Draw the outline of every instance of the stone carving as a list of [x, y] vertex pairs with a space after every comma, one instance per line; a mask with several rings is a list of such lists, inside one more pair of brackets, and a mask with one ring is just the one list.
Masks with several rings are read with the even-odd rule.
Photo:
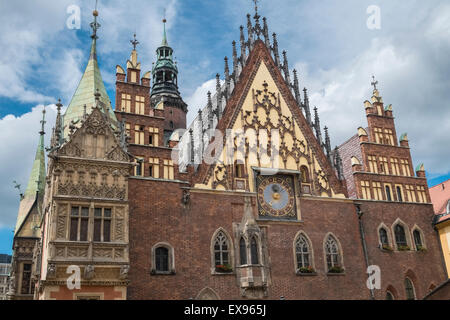
[[184, 190], [183, 192], [182, 201], [183, 205], [185, 205], [185, 206], [189, 204], [190, 200], [190, 194], [188, 190]]
[[95, 267], [92, 265], [87, 265], [84, 270], [84, 278], [87, 280], [92, 280], [95, 276]]
[[124, 280], [126, 280], [128, 277], [128, 275], [130, 267], [129, 265], [125, 265], [121, 266], [120, 272], [119, 279]]
[[56, 276], [56, 265], [54, 264], [49, 264], [47, 270], [47, 278], [55, 278]]

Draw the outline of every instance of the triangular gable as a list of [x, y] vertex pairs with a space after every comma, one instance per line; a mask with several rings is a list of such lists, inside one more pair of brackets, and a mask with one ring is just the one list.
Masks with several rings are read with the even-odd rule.
[[[271, 83], [266, 86], [272, 88], [266, 94], [274, 94], [273, 103], [281, 103], [284, 115], [296, 124], [295, 135], [304, 138], [304, 143], [312, 156], [311, 162], [316, 162], [318, 170], [315, 171], [316, 177], [327, 181], [329, 191], [329, 195], [334, 194], [345, 194], [345, 190], [340, 182], [337, 178], [333, 169], [318, 142], [311, 128], [302, 114], [301, 110], [267, 49], [262, 41], [257, 40], [234, 91], [225, 108], [223, 116], [215, 129], [225, 133], [227, 129], [236, 129], [236, 121], [242, 121], [242, 107], [249, 108], [249, 99], [254, 99], [255, 93], [261, 95], [258, 91], [263, 91], [265, 87], [264, 80]], [[209, 165], [204, 163], [199, 166], [196, 183], [204, 186], [211, 185], [211, 180], [218, 174], [229, 178], [229, 174], [223, 174], [224, 167], [220, 165]], [[229, 189], [231, 181], [225, 181], [223, 185], [225, 189]], [[261, 73], [265, 73], [265, 75], [261, 77]], [[293, 159], [298, 162], [301, 159]], [[217, 183], [213, 187], [217, 187]]]
[[120, 143], [116, 137], [109, 121], [106, 117], [98, 108], [94, 108], [92, 112], [81, 125], [73, 134], [70, 139], [58, 152], [58, 156], [67, 156], [81, 158], [129, 162], [129, 155], [120, 147]]

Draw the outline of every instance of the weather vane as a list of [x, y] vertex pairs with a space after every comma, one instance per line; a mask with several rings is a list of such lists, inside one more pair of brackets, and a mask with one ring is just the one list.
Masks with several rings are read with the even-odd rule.
[[95, 10], [93, 12], [94, 20], [90, 25], [93, 30], [93, 33], [91, 37], [94, 39], [98, 39], [97, 35], [97, 31], [101, 26], [97, 21], [98, 12], [97, 9], [98, 4], [98, 0], [96, 0]]
[[137, 45], [141, 43], [136, 39], [136, 31], [134, 34], [134, 40], [130, 40], [130, 42], [133, 46], [134, 50], [136, 50]]
[[373, 83], [372, 81], [371, 85], [374, 86], [374, 90], [377, 90], [376, 86], [378, 83], [378, 81], [375, 81], [375, 77], [373, 76], [372, 75]]

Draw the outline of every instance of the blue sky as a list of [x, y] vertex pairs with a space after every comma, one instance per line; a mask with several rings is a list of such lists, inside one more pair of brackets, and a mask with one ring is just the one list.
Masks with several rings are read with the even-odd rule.
[[[284, 0], [276, 1], [260, 0], [260, 13], [268, 19], [270, 33], [277, 32], [280, 50], [287, 49], [290, 68], [299, 70], [300, 85], [309, 88], [311, 103], [319, 108], [322, 124], [329, 127], [333, 146], [338, 145], [354, 134], [359, 126], [366, 126], [363, 103], [371, 94], [370, 77], [375, 73], [384, 102], [393, 105], [398, 135], [408, 131], [414, 164], [424, 163], [431, 185], [450, 179], [450, 140], [447, 135], [450, 130], [450, 61], [447, 56], [450, 49], [450, 4], [444, 0], [419, 1], [359, 0], [324, 1], [302, 0]], [[10, 240], [19, 202], [19, 196], [11, 181], [15, 180], [25, 188], [38, 139], [42, 107], [47, 106], [47, 133], [51, 130], [55, 117], [54, 104], [59, 97], [64, 105], [68, 104], [86, 65], [89, 52], [91, 14], [95, 0], [18, 0], [0, 2], [0, 47], [3, 51], [0, 57], [0, 132], [4, 145], [0, 152], [0, 177], [4, 182], [0, 188], [0, 201], [3, 210], [0, 216], [0, 253], [10, 251]], [[253, 2], [249, 0], [212, 1], [208, 0], [129, 0], [101, 0], [99, 6], [99, 21], [102, 26], [99, 31], [98, 53], [100, 66], [110, 99], [114, 102], [115, 68], [117, 64], [124, 66], [131, 52], [130, 40], [135, 31], [139, 42], [138, 51], [143, 70], [150, 70], [162, 33], [162, 17], [166, 8], [168, 38], [178, 62], [180, 90], [189, 107], [188, 121], [193, 119], [199, 107], [206, 103], [206, 92], [215, 88], [214, 74], [223, 72], [223, 60], [225, 56], [231, 57], [231, 42], [239, 39], [239, 25], [246, 25], [246, 13], [253, 13]], [[66, 22], [70, 15], [66, 11], [72, 4], [81, 8], [81, 30], [67, 29]], [[381, 29], [369, 30], [366, 23], [369, 16], [366, 9], [371, 5], [377, 5], [381, 11]]]

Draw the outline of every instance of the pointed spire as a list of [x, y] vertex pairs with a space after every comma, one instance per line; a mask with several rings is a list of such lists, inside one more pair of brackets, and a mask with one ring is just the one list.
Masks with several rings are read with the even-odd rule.
[[253, 44], [254, 42], [253, 35], [253, 27], [251, 22], [251, 18], [250, 14], [247, 14], [247, 22], [248, 40], [248, 45], [250, 52], [253, 48]]
[[166, 23], [167, 21], [165, 17], [162, 21], [163, 23], [163, 37], [162, 41], [161, 46], [166, 46], [166, 47], [170, 46], [168, 44], [166, 30]]
[[310, 109], [309, 100], [306, 87], [303, 89], [304, 93], [304, 103], [303, 105], [305, 110], [305, 114], [307, 122], [310, 126], [312, 126], [312, 122]]
[[268, 28], [266, 16], [265, 18], [264, 16], [263, 21], [263, 31], [265, 43], [266, 47], [270, 50], [270, 40]]
[[212, 129], [213, 125], [213, 115], [212, 104], [211, 93], [209, 90], [207, 94], [208, 98], [207, 106], [208, 112], [208, 129]]
[[224, 59], [225, 65], [224, 69], [225, 79], [225, 95], [226, 99], [228, 99], [230, 92], [230, 75], [229, 70], [228, 59], [226, 56]]
[[276, 33], [273, 33], [273, 46], [272, 50], [274, 55], [274, 61], [277, 67], [281, 66], [280, 65], [279, 51], [278, 46], [277, 37]]
[[202, 111], [203, 110], [199, 109], [198, 114], [199, 136], [199, 144], [200, 142], [199, 150], [201, 157], [203, 154], [204, 143], [203, 134], [203, 126]]
[[293, 87], [296, 100], [299, 106], [301, 106], [301, 98], [299, 88], [299, 83], [296, 69], [293, 70], [294, 78], [294, 85]]
[[220, 80], [220, 74], [217, 73], [216, 76], [216, 88], [217, 106], [216, 113], [218, 121], [221, 118], [222, 110], [221, 111], [222, 103], [222, 96]]
[[317, 140], [319, 141], [320, 146], [322, 146], [323, 142], [322, 137], [320, 125], [320, 121], [318, 113], [318, 110], [316, 106], [314, 109], [315, 117], [315, 121], [314, 125], [316, 133]]
[[237, 56], [236, 41], [233, 40], [232, 45], [233, 51], [232, 55], [233, 61], [233, 72], [234, 80], [235, 84], [237, 82], [238, 70], [238, 60]]
[[324, 130], [325, 132], [325, 144], [326, 154], [328, 159], [330, 163], [332, 163], [331, 152], [331, 146], [329, 134], [328, 129], [329, 128], [325, 126]]
[[101, 25], [96, 21], [99, 14], [97, 10], [93, 11], [94, 20], [91, 24], [91, 28], [93, 29], [91, 51], [89, 60], [83, 75], [69, 105], [63, 118], [64, 124], [64, 133], [63, 137], [67, 137], [70, 131], [70, 127], [75, 128], [81, 124], [84, 111], [84, 105], [86, 105], [89, 113], [96, 103], [93, 94], [100, 90], [101, 96], [100, 101], [104, 108], [102, 108], [107, 114], [109, 121], [114, 128], [117, 128], [118, 122], [110, 103], [97, 61], [96, 42], [98, 38], [97, 32]]
[[242, 68], [244, 67], [246, 60], [246, 46], [244, 32], [244, 28], [241, 24], [240, 29], [240, 40], [241, 58], [240, 56]]
[[285, 77], [285, 80], [288, 86], [290, 86], [290, 78], [288, 62], [287, 57], [287, 53], [284, 49], [283, 54], [283, 69]]
[[193, 133], [193, 129], [192, 128], [189, 130], [190, 138], [190, 156], [191, 164], [194, 164], [195, 158], [194, 141]]

